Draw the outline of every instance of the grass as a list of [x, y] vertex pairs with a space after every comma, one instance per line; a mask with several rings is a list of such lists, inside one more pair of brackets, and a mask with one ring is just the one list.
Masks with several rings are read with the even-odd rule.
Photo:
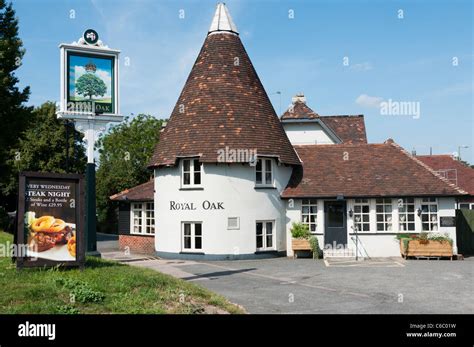
[[[243, 313], [239, 307], [230, 303], [224, 298], [201, 287], [149, 269], [137, 268], [111, 261], [91, 257], [87, 258], [86, 268], [82, 273], [79, 269], [49, 268], [34, 268], [18, 270], [10, 257], [0, 257], [0, 314], [18, 314], [22, 313], [37, 314], [53, 314], [57, 313], [76, 314], [153, 314]], [[0, 230], [0, 243], [13, 242], [13, 236]]]

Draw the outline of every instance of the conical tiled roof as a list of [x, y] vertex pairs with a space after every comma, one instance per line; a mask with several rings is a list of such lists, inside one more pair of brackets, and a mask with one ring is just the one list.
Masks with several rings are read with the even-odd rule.
[[[218, 25], [214, 22], [176, 104], [168, 123], [161, 135], [152, 159], [151, 167], [175, 165], [178, 157], [200, 156], [201, 162], [218, 163], [219, 151], [227, 148], [257, 150], [257, 155], [276, 156], [282, 164], [300, 165], [300, 161], [287, 136], [279, 120], [239, 37], [227, 11], [221, 3], [216, 10], [225, 13], [225, 21]], [[227, 28], [233, 28], [231, 33]]]

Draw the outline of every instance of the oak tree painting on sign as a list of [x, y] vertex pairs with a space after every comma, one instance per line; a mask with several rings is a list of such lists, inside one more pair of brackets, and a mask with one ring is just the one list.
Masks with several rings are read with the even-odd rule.
[[73, 105], [74, 109], [89, 110], [94, 110], [98, 113], [113, 113], [113, 95], [114, 61], [112, 57], [102, 57], [94, 55], [72, 52], [68, 54], [68, 94], [67, 101], [69, 105]]

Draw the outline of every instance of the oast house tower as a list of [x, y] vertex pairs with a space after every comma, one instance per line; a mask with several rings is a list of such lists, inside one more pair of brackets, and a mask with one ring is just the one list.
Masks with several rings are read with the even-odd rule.
[[239, 33], [224, 4], [218, 4], [209, 32], [154, 153], [151, 166], [155, 169], [155, 193], [156, 249], [159, 255], [194, 254], [204, 254], [210, 257], [242, 257], [256, 253], [284, 251], [286, 246], [285, 202], [279, 198], [291, 175], [293, 167], [302, 165], [277, 116], [239, 37]]

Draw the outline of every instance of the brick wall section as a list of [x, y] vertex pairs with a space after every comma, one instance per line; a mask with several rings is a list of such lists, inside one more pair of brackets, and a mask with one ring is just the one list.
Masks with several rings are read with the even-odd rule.
[[154, 236], [129, 235], [119, 235], [119, 246], [121, 250], [125, 250], [128, 246], [131, 253], [132, 252], [146, 254], [154, 254], [155, 252], [154, 240]]

